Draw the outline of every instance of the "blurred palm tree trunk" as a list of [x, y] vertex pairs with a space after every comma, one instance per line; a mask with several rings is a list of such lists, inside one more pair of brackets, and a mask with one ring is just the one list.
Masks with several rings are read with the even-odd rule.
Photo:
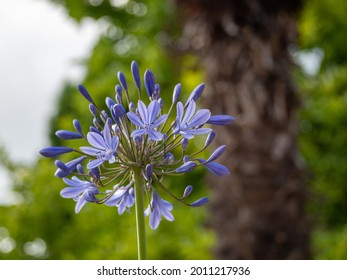
[[216, 181], [214, 177], [211, 181], [213, 196], [211, 224], [217, 235], [216, 257], [222, 259], [309, 259], [309, 228], [305, 213], [306, 191], [303, 179], [303, 168], [300, 163], [296, 142], [298, 125], [296, 117], [299, 104], [295, 87], [290, 74], [291, 60], [289, 49], [295, 42], [297, 35], [295, 17], [301, 6], [301, 1], [229, 0], [177, 0], [177, 4], [184, 12], [184, 37], [189, 44], [189, 48], [197, 54], [207, 72], [207, 89], [204, 95], [204, 101], [215, 114], [230, 114], [238, 118], [235, 123], [227, 127], [222, 127], [217, 130], [220, 141], [228, 144], [227, 153], [223, 156], [224, 162], [232, 171], [232, 175]]

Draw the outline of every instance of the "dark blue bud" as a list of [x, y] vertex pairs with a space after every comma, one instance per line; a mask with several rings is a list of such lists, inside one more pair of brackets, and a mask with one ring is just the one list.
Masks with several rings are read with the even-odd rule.
[[185, 163], [189, 161], [190, 160], [189, 156], [185, 155], [183, 158], [183, 162]]
[[55, 163], [56, 166], [64, 171], [69, 173], [70, 171], [68, 167], [61, 161], [60, 160], [56, 160]]
[[136, 113], [136, 107], [134, 103], [132, 102], [130, 102], [129, 105], [129, 111]]
[[82, 128], [80, 122], [76, 119], [73, 120], [73, 125], [77, 132], [78, 132], [82, 135], [83, 135]]
[[76, 168], [78, 172], [78, 173], [83, 174], [85, 173], [83, 166], [80, 164], [78, 164]]
[[94, 117], [98, 115], [97, 114], [98, 111], [95, 105], [94, 104], [90, 104], [89, 107], [89, 109], [91, 113]]
[[60, 138], [65, 140], [78, 139], [83, 138], [83, 136], [79, 133], [71, 131], [65, 130], [59, 130], [55, 132], [55, 135]]
[[105, 110], [102, 110], [101, 112], [101, 116], [104, 121], [106, 121], [109, 117]]
[[189, 205], [193, 207], [198, 207], [202, 206], [208, 202], [209, 201], [207, 197], [202, 197], [204, 198], [201, 198], [194, 202]]
[[216, 135], [214, 131], [211, 131], [208, 135], [206, 139], [205, 146], [206, 147], [210, 145], [214, 139]]
[[172, 103], [174, 104], [178, 101], [181, 94], [181, 85], [180, 83], [176, 85], [174, 89], [173, 94]]
[[93, 123], [95, 127], [101, 127], [101, 126], [97, 118], [95, 116], [93, 119]]
[[117, 104], [112, 107], [112, 111], [111, 111], [113, 119], [114, 119], [117, 124], [120, 124], [120, 118], [126, 115], [126, 112], [124, 108], [121, 104]]
[[214, 161], [220, 157], [224, 152], [226, 147], [226, 145], [222, 145], [216, 149], [211, 155], [208, 159], [207, 161], [209, 162]]
[[154, 93], [155, 79], [154, 74], [148, 69], [147, 69], [144, 75], [144, 81], [145, 87], [149, 97], [152, 97], [153, 91]]
[[192, 171], [196, 168], [197, 164], [196, 163], [192, 161], [189, 161], [185, 163], [179, 167], [174, 171], [177, 173], [187, 173]]
[[111, 111], [112, 106], [116, 104], [115, 103], [110, 97], [106, 97], [106, 98], [105, 102], [107, 106]]
[[82, 85], [80, 85], [82, 84], [78, 85], [78, 89], [80, 93], [84, 96], [85, 99], [92, 103], [94, 103], [94, 102], [86, 88]]
[[124, 75], [120, 70], [117, 75], [118, 77], [118, 79], [121, 85], [125, 91], [128, 91], [127, 86], [126, 79]]
[[94, 126], [90, 126], [90, 132], [94, 132], [99, 134], [102, 135], [100, 131], [95, 127]]
[[122, 88], [118, 83], [115, 87], [115, 91], [117, 95], [118, 94], [122, 95]]
[[203, 83], [199, 85], [193, 90], [188, 99], [186, 105], [192, 100], [194, 100], [196, 102], [199, 97], [201, 96], [205, 87], [204, 83]]
[[159, 84], [155, 84], [154, 86], [154, 90], [152, 96], [152, 100], [158, 100], [160, 97], [160, 86]]
[[189, 185], [185, 188], [184, 193], [182, 198], [184, 199], [188, 197], [192, 192], [193, 191], [193, 187], [190, 185]]
[[162, 110], [164, 106], [164, 102], [162, 98], [160, 98], [159, 97], [158, 102], [160, 105], [161, 110]]
[[138, 66], [136, 62], [137, 61], [132, 61], [131, 66], [131, 70], [133, 78], [135, 82], [136, 86], [138, 89], [139, 91], [141, 87], [140, 78]]
[[182, 149], [184, 152], [187, 148], [188, 144], [188, 139], [184, 138], [183, 138], [181, 142]]
[[153, 168], [151, 164], [147, 164], [146, 167], [146, 173], [145, 171], [146, 180], [150, 180], [151, 176], [152, 178]]
[[209, 120], [205, 123], [216, 125], [225, 125], [233, 123], [235, 120], [235, 118], [231, 116], [227, 115], [214, 115], [216, 116], [211, 116]]
[[52, 158], [58, 156], [62, 154], [68, 153], [73, 151], [74, 149], [72, 148], [60, 146], [52, 146], [40, 150], [39, 153], [43, 156], [50, 158]]
[[97, 180], [101, 179], [100, 178], [100, 173], [98, 168], [96, 168], [98, 167], [94, 168], [89, 171], [89, 175], [93, 178]]
[[76, 166], [80, 165], [86, 158], [86, 156], [82, 156], [80, 157], [75, 159], [65, 164], [58, 160], [55, 163], [58, 168], [56, 172], [55, 171], [55, 176], [59, 178], [63, 178], [67, 176], [73, 171], [75, 170]]
[[169, 152], [164, 155], [164, 159], [168, 161], [168, 163], [173, 163], [174, 161], [174, 155], [170, 152]]

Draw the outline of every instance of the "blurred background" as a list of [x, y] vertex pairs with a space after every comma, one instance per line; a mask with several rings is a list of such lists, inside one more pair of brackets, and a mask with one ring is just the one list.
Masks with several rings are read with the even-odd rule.
[[134, 212], [119, 216], [115, 208], [90, 204], [75, 216], [74, 202], [60, 197], [63, 182], [54, 176], [54, 161], [39, 157], [38, 150], [49, 145], [65, 145], [53, 133], [58, 129], [71, 129], [75, 117], [88, 126], [91, 121], [87, 104], [77, 92], [77, 84], [84, 83], [98, 104], [104, 104], [105, 96], [113, 96], [117, 71], [123, 71], [130, 80], [130, 62], [136, 59], [142, 74], [148, 67], [152, 70], [161, 86], [162, 96], [169, 102], [175, 84], [181, 81], [186, 97], [200, 82], [206, 82], [206, 89], [201, 102], [215, 114], [231, 114], [238, 120], [230, 126], [217, 129], [216, 145], [226, 143], [228, 148], [221, 161], [231, 169], [231, 175], [220, 180], [201, 171], [168, 182], [170, 188], [181, 191], [193, 181], [197, 196], [208, 195], [212, 201], [206, 207], [194, 209], [174, 203], [174, 223], [163, 221], [156, 231], [147, 228], [148, 254], [150, 259], [347, 259], [347, 129], [347, 50], [347, 2], [343, 0], [316, 1], [286, 0], [279, 3], [263, 0], [164, 0], [145, 1], [137, 0], [24, 0], [8, 1], [0, 0], [0, 126], [0, 259], [137, 259]]

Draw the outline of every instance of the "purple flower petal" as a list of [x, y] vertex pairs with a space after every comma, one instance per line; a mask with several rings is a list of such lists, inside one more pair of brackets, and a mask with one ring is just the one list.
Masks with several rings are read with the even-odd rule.
[[86, 188], [85, 186], [81, 186], [77, 187], [65, 187], [62, 191], [61, 189], [60, 195], [64, 198], [73, 198], [81, 194]]
[[131, 134], [131, 138], [132, 137], [134, 138], [142, 135], [145, 134], [146, 130], [145, 132], [145, 129], [136, 129], [138, 130], [134, 130]]
[[163, 134], [160, 132], [153, 130], [149, 130], [148, 133], [150, 139], [154, 141], [161, 141], [163, 138]]
[[88, 142], [94, 147], [103, 150], [105, 149], [105, 142], [103, 138], [100, 134], [94, 132], [90, 132], [87, 134], [87, 138]]
[[95, 156], [97, 156], [101, 151], [98, 149], [92, 147], [86, 146], [82, 146], [84, 147], [80, 147], [80, 150], [84, 153], [88, 155]]
[[167, 118], [168, 115], [166, 114], [162, 115], [153, 123], [153, 128], [155, 128], [162, 124], [163, 123], [164, 123]]
[[131, 122], [136, 125], [140, 127], [144, 127], [145, 125], [141, 119], [134, 113], [132, 112], [128, 112], [127, 115]]
[[180, 102], [178, 102], [176, 106], [177, 113], [176, 111], [177, 118], [180, 124], [182, 121], [182, 120], [184, 112], [184, 108], [182, 103]]
[[148, 116], [147, 123], [152, 124], [154, 121], [157, 117], [160, 111], [160, 105], [157, 101], [153, 101], [149, 104], [148, 109]]
[[211, 115], [210, 111], [207, 109], [203, 109], [198, 111], [197, 112], [191, 119], [189, 123], [188, 122], [189, 127], [197, 127], [202, 125], [206, 123], [209, 119]]
[[97, 167], [104, 163], [105, 160], [102, 158], [97, 158], [99, 159], [92, 160], [87, 164], [87, 168], [90, 169], [96, 168]]
[[140, 99], [138, 102], [138, 111], [141, 119], [144, 124], [148, 124], [149, 114], [145, 105]]
[[196, 105], [195, 101], [191, 100], [189, 103], [185, 113], [185, 115], [182, 121], [183, 124], [188, 123], [190, 119], [191, 119], [195, 112], [196, 106]]

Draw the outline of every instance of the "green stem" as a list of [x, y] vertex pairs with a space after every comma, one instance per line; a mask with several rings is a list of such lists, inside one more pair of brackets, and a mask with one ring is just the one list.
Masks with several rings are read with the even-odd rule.
[[142, 175], [141, 174], [141, 169], [137, 167], [133, 169], [134, 173], [135, 187], [135, 197], [136, 219], [137, 236], [138, 254], [138, 259], [141, 260], [145, 260], [146, 258], [146, 241], [145, 227], [144, 204], [144, 179]]

